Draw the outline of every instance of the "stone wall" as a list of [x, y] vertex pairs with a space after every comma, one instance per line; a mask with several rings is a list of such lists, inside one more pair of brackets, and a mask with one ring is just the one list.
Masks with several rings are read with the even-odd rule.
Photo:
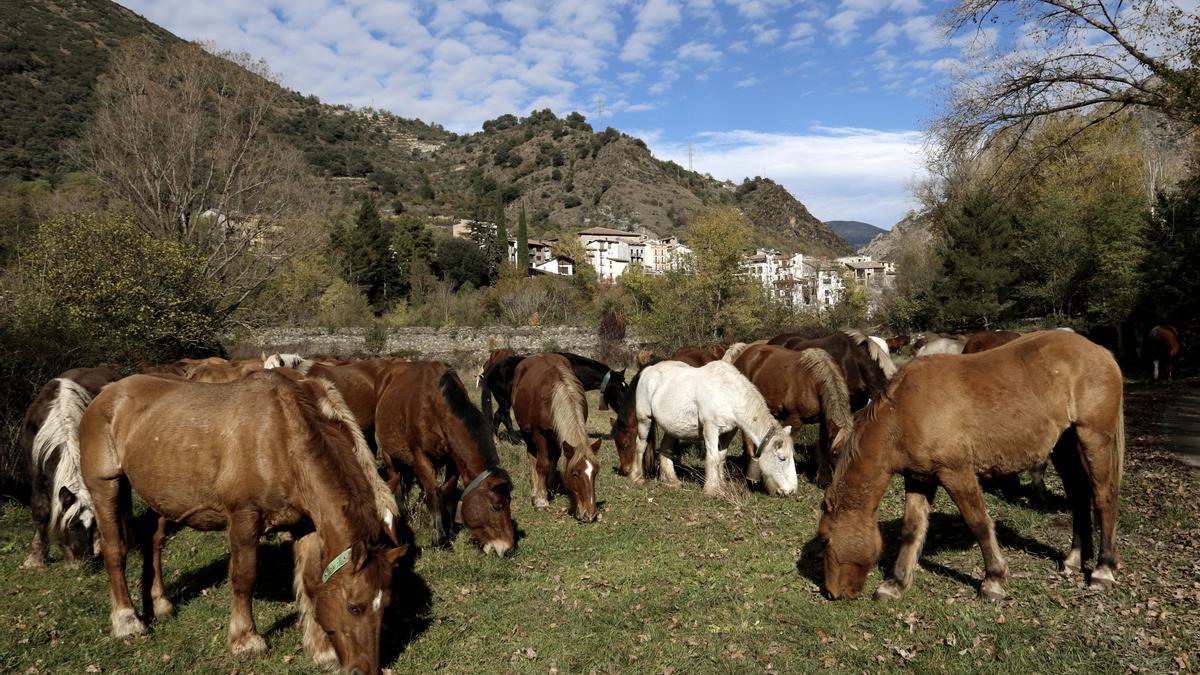
[[[519, 352], [568, 351], [595, 358], [598, 342], [595, 329], [567, 327], [528, 327], [448, 328], [405, 327], [394, 329], [388, 338], [384, 353], [411, 358], [442, 360], [461, 367], [482, 362], [493, 349], [510, 348]], [[310, 328], [268, 328], [229, 341], [231, 357], [243, 357], [262, 353], [285, 352], [342, 356], [362, 355], [364, 342], [364, 329], [327, 330]], [[627, 334], [624, 351], [631, 354], [640, 344], [635, 336]], [[610, 363], [616, 367], [624, 363]]]

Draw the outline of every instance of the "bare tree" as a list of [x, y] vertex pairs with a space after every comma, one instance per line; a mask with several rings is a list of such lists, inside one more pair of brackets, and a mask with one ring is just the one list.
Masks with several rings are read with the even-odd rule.
[[133, 40], [114, 53], [108, 71], [96, 85], [97, 111], [71, 152], [76, 162], [94, 172], [118, 200], [134, 211], [138, 224], [156, 237], [188, 243], [206, 257], [205, 275], [219, 282], [220, 297], [211, 299], [215, 310], [228, 311], [237, 307], [294, 254], [314, 241], [315, 199], [322, 193], [297, 150], [271, 133], [268, 122], [281, 107], [283, 90], [272, 82], [266, 66], [243, 55], [212, 55], [196, 44], [177, 45], [164, 51], [147, 40]]
[[[1200, 40], [1200, 19], [1167, 0], [960, 0], [944, 17], [947, 33], [972, 44], [945, 111], [932, 130], [943, 156], [939, 161], [953, 165], [982, 147], [999, 145], [1010, 153], [1047, 119], [1070, 117], [1075, 123], [1064, 131], [1059, 144], [1067, 143], [1090, 127], [1133, 107], [1151, 108], [1190, 125], [1200, 123]], [[1013, 34], [998, 37], [992, 25], [1006, 25]]]

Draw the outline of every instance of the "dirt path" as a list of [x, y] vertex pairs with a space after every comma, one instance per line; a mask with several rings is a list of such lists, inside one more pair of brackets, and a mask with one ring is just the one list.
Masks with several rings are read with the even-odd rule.
[[1194, 384], [1181, 392], [1177, 399], [1171, 404], [1163, 418], [1163, 432], [1167, 437], [1169, 444], [1181, 462], [1193, 467], [1200, 467], [1200, 387]]

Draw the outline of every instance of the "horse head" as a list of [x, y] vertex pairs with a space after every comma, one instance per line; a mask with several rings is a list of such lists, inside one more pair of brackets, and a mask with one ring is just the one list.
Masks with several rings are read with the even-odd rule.
[[627, 476], [632, 473], [639, 460], [636, 456], [636, 447], [637, 429], [635, 424], [622, 424], [619, 418], [611, 418], [611, 434], [618, 453], [620, 472]]
[[380, 637], [384, 612], [391, 599], [391, 585], [394, 566], [407, 550], [407, 544], [388, 548], [365, 544], [360, 542], [323, 561], [317, 546], [314, 555], [307, 555], [303, 580], [305, 594], [311, 599], [313, 616], [334, 650], [339, 665], [344, 672], [366, 674], [379, 672]]
[[511, 514], [511, 495], [513, 487], [511, 479], [503, 469], [495, 468], [481, 473], [465, 487], [460, 499], [458, 516], [461, 523], [470, 529], [474, 537], [481, 545], [485, 553], [501, 556], [514, 550], [516, 545], [515, 530]]
[[626, 393], [627, 388], [627, 384], [625, 380], [625, 371], [623, 368], [620, 372], [611, 370], [606, 373], [601, 383], [601, 411], [610, 408], [615, 411], [620, 409], [621, 403]]
[[566, 441], [562, 441], [562, 451], [567, 460], [563, 481], [572, 501], [571, 512], [579, 522], [594, 522], [597, 518], [598, 512], [596, 501], [595, 485], [599, 467], [595, 454], [599, 451], [602, 441], [598, 438], [590, 447], [585, 445], [581, 448], [576, 448]]
[[830, 506], [828, 497], [822, 503], [822, 511], [817, 535], [824, 544], [824, 593], [829, 599], [852, 598], [860, 597], [868, 575], [879, 559], [882, 547], [880, 531], [869, 509], [839, 509]]
[[770, 495], [790, 495], [796, 492], [798, 485], [798, 479], [794, 457], [794, 447], [791, 435], [791, 427], [773, 426], [759, 445], [756, 467], [751, 469], [760, 474], [765, 488]]

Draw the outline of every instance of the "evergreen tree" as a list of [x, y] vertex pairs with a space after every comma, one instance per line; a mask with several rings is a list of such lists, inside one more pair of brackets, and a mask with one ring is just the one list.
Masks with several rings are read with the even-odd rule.
[[1011, 304], [1010, 288], [1016, 277], [1016, 262], [1013, 250], [1014, 219], [987, 189], [978, 189], [966, 195], [961, 205], [945, 219], [942, 241], [939, 246], [942, 270], [925, 296], [926, 305], [935, 319], [934, 325], [963, 328], [980, 327], [989, 328], [1002, 318]]
[[349, 233], [346, 253], [343, 257], [343, 272], [349, 280], [363, 287], [375, 312], [381, 314], [399, 294], [401, 277], [392, 246], [394, 232], [379, 215], [375, 202], [369, 198], [364, 198], [355, 212], [353, 230]]
[[517, 254], [517, 268], [522, 275], [527, 274], [530, 266], [528, 246], [528, 237], [526, 211], [524, 202], [522, 202], [518, 220], [516, 240]]
[[497, 199], [495, 221], [496, 228], [493, 243], [493, 258], [498, 266], [502, 266], [508, 263], [508, 238], [505, 209], [501, 195], [497, 192]]
[[395, 229], [392, 247], [399, 272], [397, 294], [408, 295], [411, 285], [412, 274], [417, 263], [422, 261], [429, 265], [435, 256], [435, 245], [432, 233], [421, 221], [409, 214], [398, 219]]

